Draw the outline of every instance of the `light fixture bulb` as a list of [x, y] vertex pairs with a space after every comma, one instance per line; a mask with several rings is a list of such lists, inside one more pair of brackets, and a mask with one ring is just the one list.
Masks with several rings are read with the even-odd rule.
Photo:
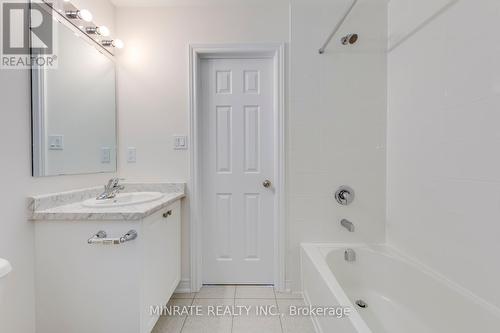
[[83, 10], [78, 10], [77, 13], [78, 17], [83, 20], [87, 22], [91, 22], [93, 17], [90, 11], [86, 9], [81, 9]]
[[96, 32], [100, 35], [105, 37], [110, 35], [110, 30], [105, 26], [100, 26], [96, 28]]
[[115, 48], [122, 49], [124, 46], [124, 42], [120, 39], [115, 39], [114, 41], [113, 39], [112, 46], [114, 46]]

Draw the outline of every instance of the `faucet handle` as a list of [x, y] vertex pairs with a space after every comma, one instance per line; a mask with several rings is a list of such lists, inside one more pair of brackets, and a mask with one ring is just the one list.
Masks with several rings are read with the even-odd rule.
[[124, 178], [114, 177], [110, 179], [105, 187], [105, 188], [110, 189], [117, 186], [120, 181], [124, 181], [125, 180]]
[[105, 189], [109, 189], [113, 187], [116, 182], [117, 181], [115, 177], [114, 177], [110, 179], [109, 180], [107, 184], [106, 186], [105, 184]]

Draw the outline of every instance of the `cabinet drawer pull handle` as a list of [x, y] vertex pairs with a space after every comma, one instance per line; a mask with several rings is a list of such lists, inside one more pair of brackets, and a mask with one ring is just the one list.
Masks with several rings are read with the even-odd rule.
[[113, 245], [119, 245], [129, 241], [131, 241], [137, 238], [138, 234], [135, 230], [131, 230], [126, 233], [126, 234], [119, 238], [107, 238], [107, 234], [106, 232], [101, 230], [94, 235], [90, 238], [87, 240], [88, 244]]
[[164, 218], [167, 218], [172, 215], [172, 210], [168, 210], [170, 211], [165, 212], [163, 215]]

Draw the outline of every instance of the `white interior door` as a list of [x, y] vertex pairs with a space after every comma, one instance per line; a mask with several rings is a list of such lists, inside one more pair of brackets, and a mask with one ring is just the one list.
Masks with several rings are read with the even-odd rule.
[[[274, 155], [273, 64], [272, 59], [206, 59], [201, 62], [201, 152], [201, 174], [202, 194], [201, 198], [203, 233], [203, 284], [273, 284], [273, 279], [275, 194], [272, 184], [274, 172]], [[271, 182], [270, 186], [265, 186], [266, 179]]]

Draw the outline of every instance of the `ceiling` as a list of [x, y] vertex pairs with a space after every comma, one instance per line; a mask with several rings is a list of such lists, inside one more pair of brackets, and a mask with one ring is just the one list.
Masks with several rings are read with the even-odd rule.
[[120, 7], [144, 7], [167, 6], [201, 6], [224, 5], [255, 5], [259, 4], [280, 3], [288, 3], [289, 0], [110, 0], [115, 6]]

